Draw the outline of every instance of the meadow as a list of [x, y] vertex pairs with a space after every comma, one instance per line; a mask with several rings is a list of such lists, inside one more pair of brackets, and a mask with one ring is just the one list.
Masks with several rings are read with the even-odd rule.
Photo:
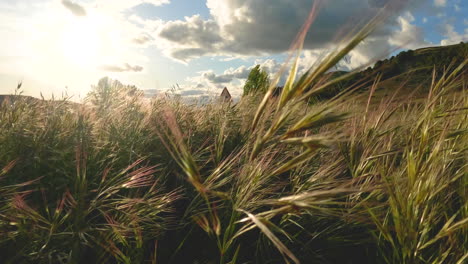
[[66, 99], [51, 101], [12, 97], [1, 104], [0, 115], [0, 263], [417, 263], [466, 263], [468, 256], [468, 186], [467, 162], [468, 96], [466, 92], [466, 58], [459, 64], [442, 69], [433, 69], [434, 73], [420, 89], [427, 92], [410, 94], [404, 81], [396, 85], [389, 96], [379, 96], [379, 74], [358, 85], [350, 85], [333, 97], [319, 100], [316, 95], [354, 73], [333, 79], [326, 73], [373, 30], [372, 22], [303, 75], [297, 75], [297, 63], [304, 35], [300, 35], [286, 84], [278, 95], [274, 95], [277, 77], [263, 93], [250, 93], [235, 104], [216, 102], [204, 105], [189, 105], [169, 96], [145, 100], [141, 91], [108, 79], [101, 80], [81, 105]]

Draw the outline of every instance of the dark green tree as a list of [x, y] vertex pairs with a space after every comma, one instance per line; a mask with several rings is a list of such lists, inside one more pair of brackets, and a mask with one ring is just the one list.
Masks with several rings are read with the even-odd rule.
[[266, 92], [270, 83], [268, 73], [260, 68], [260, 65], [256, 65], [250, 72], [243, 89], [243, 94], [244, 96], [249, 94], [264, 93]]

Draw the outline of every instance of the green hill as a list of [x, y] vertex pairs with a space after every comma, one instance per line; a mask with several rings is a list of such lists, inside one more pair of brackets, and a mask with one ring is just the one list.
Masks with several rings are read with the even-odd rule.
[[392, 77], [401, 74], [405, 73], [411, 70], [420, 69], [424, 73], [430, 73], [434, 67], [439, 70], [443, 70], [444, 67], [455, 66], [459, 64], [468, 57], [468, 43], [463, 43], [448, 46], [432, 47], [425, 48], [414, 50], [410, 50], [402, 52], [397, 55], [383, 61], [378, 61], [375, 65], [372, 71], [382, 72], [386, 78]]
[[[448, 70], [449, 72], [459, 65], [468, 58], [468, 43], [462, 43], [448, 46], [430, 47], [413, 50], [404, 51], [395, 56], [384, 60], [377, 61], [374, 66], [355, 74], [351, 77], [339, 83], [330, 89], [327, 90], [318, 95], [319, 99], [324, 99], [332, 97], [344, 89], [349, 87], [354, 84], [362, 83], [376, 78], [378, 74], [382, 74], [382, 78], [378, 88], [379, 92], [392, 93], [400, 84], [405, 83], [403, 88], [405, 92], [411, 92], [418, 87], [421, 93], [427, 93], [429, 87], [432, 79], [432, 73], [435, 68], [438, 77], [442, 76], [444, 70]], [[345, 71], [337, 71], [332, 73], [332, 78], [336, 78], [348, 73]], [[467, 74], [466, 65], [463, 74]], [[368, 87], [368, 84], [363, 87]]]

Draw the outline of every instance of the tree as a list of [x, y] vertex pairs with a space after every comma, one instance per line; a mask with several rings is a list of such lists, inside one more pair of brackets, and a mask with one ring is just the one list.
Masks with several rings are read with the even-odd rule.
[[270, 83], [268, 73], [260, 68], [260, 65], [256, 65], [250, 72], [248, 77], [244, 86], [243, 93], [244, 96], [249, 94], [264, 93], [266, 92]]
[[87, 95], [87, 100], [93, 105], [98, 108], [98, 112], [105, 112], [116, 108], [121, 105], [129, 102], [143, 95], [142, 91], [139, 90], [136, 86], [132, 85], [125, 85], [117, 80], [113, 80], [107, 77], [105, 77], [100, 79], [97, 85], [92, 87], [91, 91]]

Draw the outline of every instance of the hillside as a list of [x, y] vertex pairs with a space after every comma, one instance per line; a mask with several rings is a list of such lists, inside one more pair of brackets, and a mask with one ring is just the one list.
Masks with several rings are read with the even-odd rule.
[[[435, 67], [438, 77], [442, 76], [444, 69], [452, 70], [463, 62], [468, 56], [468, 43], [463, 43], [447, 46], [430, 47], [413, 50], [404, 51], [395, 56], [384, 60], [377, 61], [373, 67], [370, 67], [363, 71], [357, 73], [348, 79], [339, 83], [334, 87], [325, 91], [319, 95], [320, 100], [332, 97], [344, 89], [356, 83], [362, 83], [374, 79], [378, 74], [382, 74], [382, 79], [377, 89], [379, 93], [392, 93], [399, 84], [405, 83], [403, 88], [406, 92], [410, 92], [419, 87], [419, 92], [425, 94], [427, 92], [432, 79], [432, 72]], [[332, 79], [349, 73], [345, 71], [332, 72]], [[467, 74], [466, 65], [463, 74]]]
[[36, 98], [31, 96], [17, 95], [0, 95], [0, 104], [1, 104], [5, 101], [12, 102], [21, 98], [22, 99], [27, 101], [30, 102], [40, 101], [40, 100]]

